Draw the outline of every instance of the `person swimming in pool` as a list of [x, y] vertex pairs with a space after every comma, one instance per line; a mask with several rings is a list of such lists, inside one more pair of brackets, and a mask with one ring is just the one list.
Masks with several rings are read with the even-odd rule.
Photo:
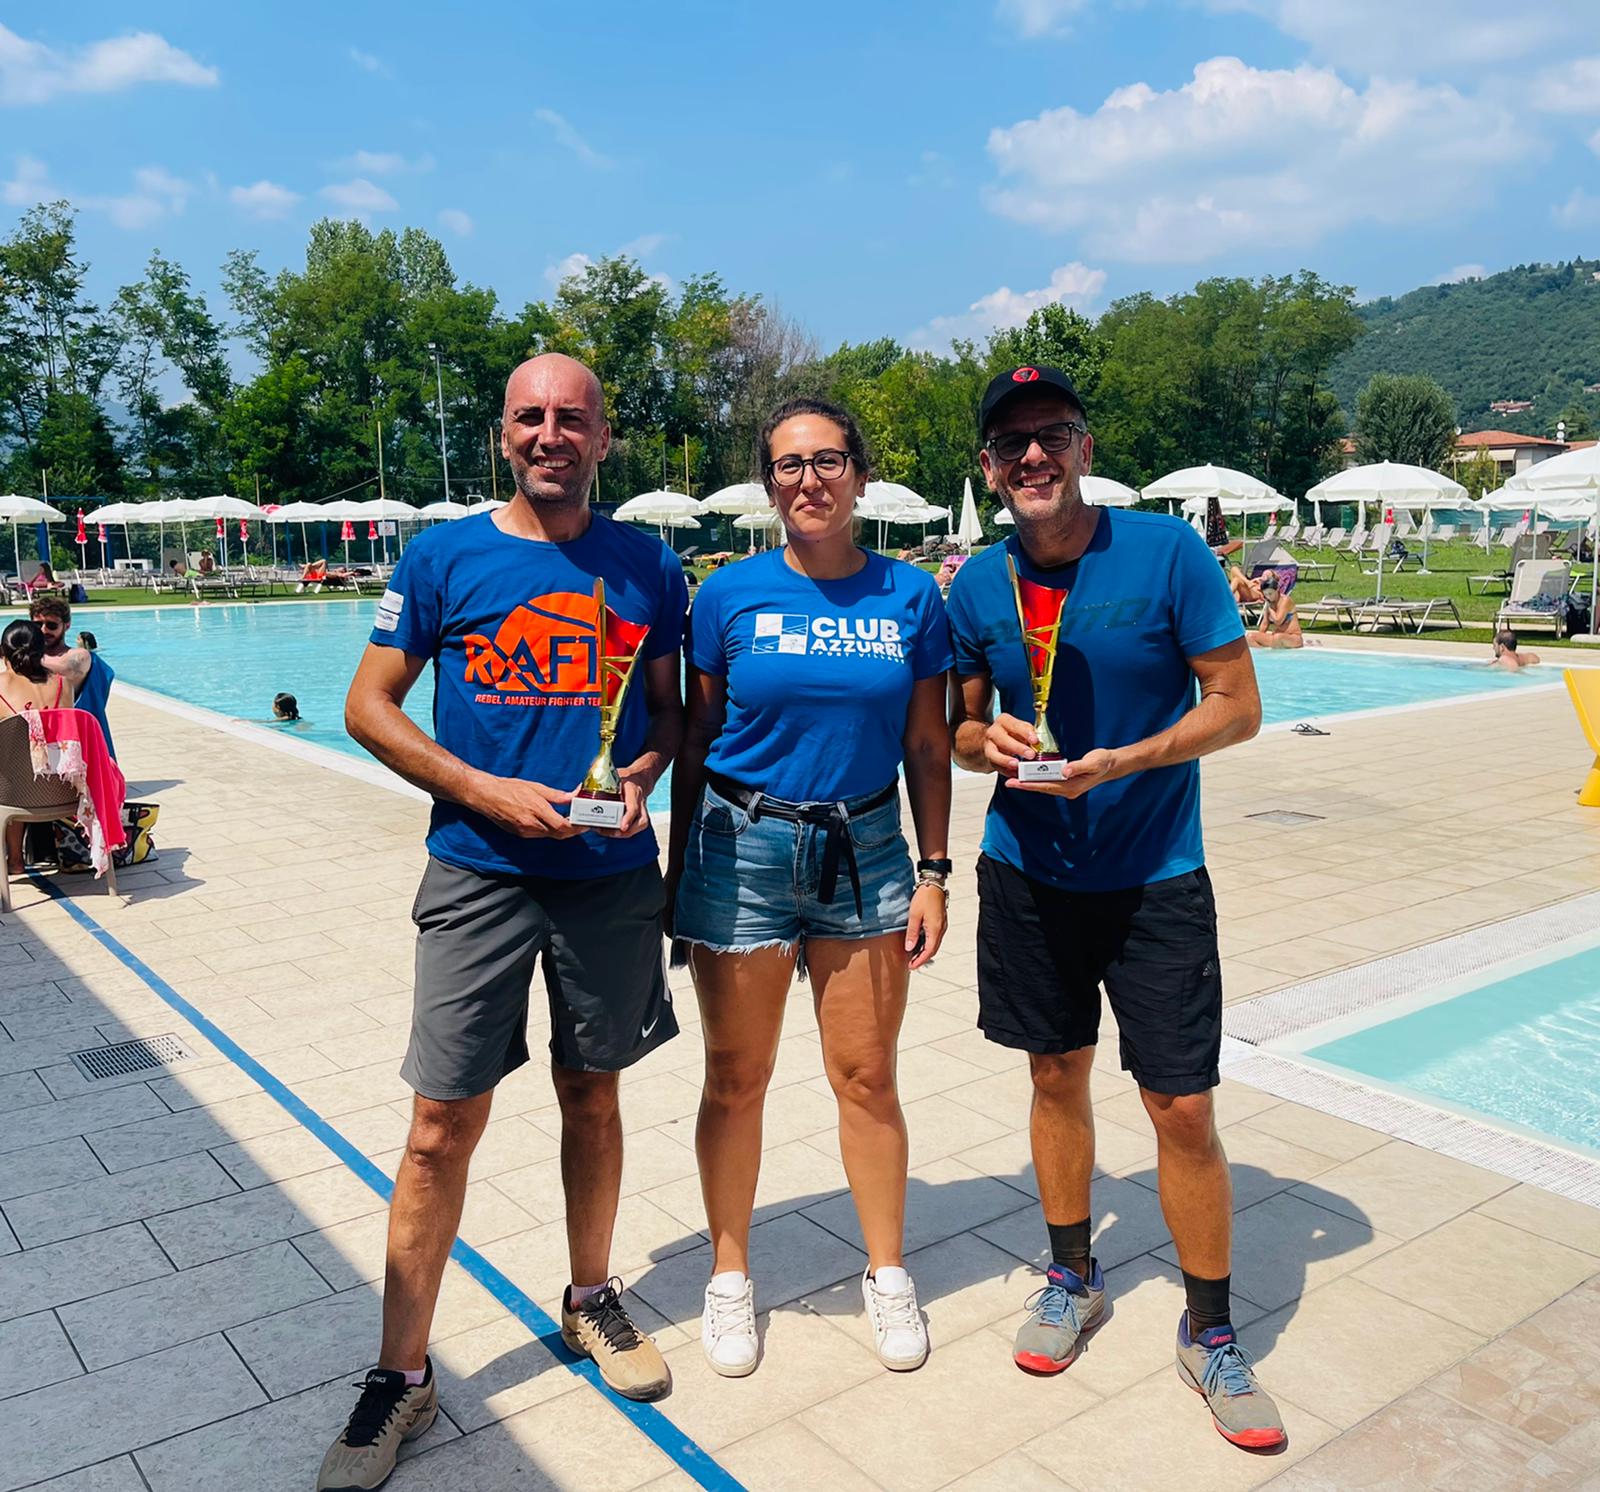
[[1493, 655], [1488, 664], [1506, 671], [1517, 671], [1539, 664], [1541, 660], [1537, 653], [1519, 651], [1517, 633], [1508, 628], [1497, 632], [1493, 645]]
[[280, 692], [273, 697], [270, 724], [301, 732], [309, 730], [309, 725], [301, 716], [296, 696], [287, 692]]

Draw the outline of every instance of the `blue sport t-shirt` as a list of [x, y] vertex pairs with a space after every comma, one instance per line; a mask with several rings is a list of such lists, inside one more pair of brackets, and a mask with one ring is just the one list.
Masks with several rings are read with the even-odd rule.
[[914, 681], [945, 673], [951, 663], [948, 625], [938, 588], [928, 573], [869, 551], [863, 569], [844, 579], [817, 581], [792, 570], [780, 548], [735, 563], [710, 575], [698, 590], [690, 621], [687, 656], [698, 669], [727, 680], [726, 725], [708, 753], [706, 765], [743, 785], [792, 802], [833, 802], [874, 792], [896, 780]]
[[[680, 560], [655, 537], [596, 514], [585, 534], [565, 544], [530, 540], [502, 533], [487, 513], [431, 527], [409, 543], [380, 602], [371, 642], [434, 661], [434, 737], [445, 748], [477, 770], [570, 791], [580, 784], [599, 748], [596, 576], [604, 581], [606, 607], [625, 621], [650, 626], [624, 705], [613, 754], [619, 768], [638, 756], [647, 733], [644, 661], [675, 653], [681, 647], [687, 591]], [[461, 805], [435, 799], [427, 844], [431, 855], [477, 872], [589, 878], [634, 869], [655, 859], [659, 851], [652, 831], [619, 840], [588, 832], [567, 840], [525, 839], [506, 832]]]
[[[1014, 534], [971, 560], [956, 573], [948, 604], [958, 674], [990, 674], [1003, 712], [1033, 723], [1033, 695], [1005, 558], [1010, 552], [1023, 579], [1066, 591], [1047, 719], [1066, 757], [1135, 743], [1172, 726], [1196, 701], [1196, 683], [1187, 659], [1241, 638], [1244, 632], [1227, 581], [1201, 537], [1179, 518], [1107, 508], [1083, 556], [1054, 570], [1032, 565]], [[1204, 863], [1200, 817], [1198, 761], [1138, 773], [1092, 789], [1076, 800], [996, 786], [987, 817], [983, 851], [1035, 879], [1075, 891], [1109, 891], [1152, 883], [1196, 869]]]

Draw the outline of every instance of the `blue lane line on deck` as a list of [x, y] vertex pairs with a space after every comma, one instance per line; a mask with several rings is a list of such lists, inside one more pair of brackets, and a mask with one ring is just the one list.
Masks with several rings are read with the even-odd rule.
[[[508, 1310], [532, 1330], [546, 1348], [571, 1372], [587, 1381], [706, 1492], [745, 1492], [744, 1486], [657, 1407], [618, 1396], [605, 1385], [591, 1359], [576, 1357], [565, 1345], [556, 1322], [485, 1257], [458, 1237], [451, 1248], [451, 1257]], [[193, 1025], [236, 1066], [240, 1068], [386, 1202], [392, 1197], [393, 1184], [368, 1158], [277, 1078], [185, 999], [176, 990], [54, 884], [35, 874], [29, 879], [171, 1007]]]

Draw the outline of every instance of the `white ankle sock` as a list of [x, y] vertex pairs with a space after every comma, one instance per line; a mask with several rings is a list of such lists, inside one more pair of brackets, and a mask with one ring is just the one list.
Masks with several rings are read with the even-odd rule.
[[408, 1387], [421, 1386], [426, 1379], [427, 1369], [425, 1364], [424, 1367], [416, 1370], [403, 1370], [406, 1383]]
[[588, 1299], [598, 1294], [606, 1288], [606, 1282], [593, 1285], [579, 1286], [575, 1284], [569, 1286], [569, 1295], [572, 1308], [577, 1309]]

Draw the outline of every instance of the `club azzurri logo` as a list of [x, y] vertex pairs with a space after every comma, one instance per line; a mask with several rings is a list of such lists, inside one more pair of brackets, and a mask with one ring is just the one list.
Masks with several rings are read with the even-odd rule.
[[823, 616], [775, 612], [755, 614], [752, 647], [752, 654], [824, 655], [866, 657], [900, 661], [905, 657], [899, 622], [890, 619], [873, 617]]

